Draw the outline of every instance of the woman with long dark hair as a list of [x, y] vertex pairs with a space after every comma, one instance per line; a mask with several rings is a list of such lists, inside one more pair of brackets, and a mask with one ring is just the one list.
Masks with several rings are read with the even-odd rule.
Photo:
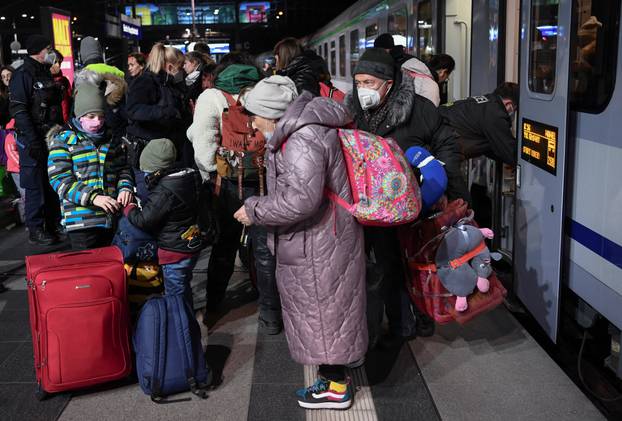
[[181, 92], [174, 86], [183, 81], [183, 54], [178, 50], [160, 43], [156, 43], [150, 52], [145, 71], [130, 83], [127, 99], [126, 108], [130, 123], [127, 129], [129, 144], [129, 154], [130, 162], [134, 169], [138, 197], [144, 200], [148, 196], [144, 178], [145, 174], [139, 169], [138, 161], [143, 148], [150, 140], [158, 138], [167, 138], [172, 140], [180, 153], [185, 140], [182, 117], [183, 98]]
[[286, 76], [293, 80], [300, 95], [305, 90], [310, 92], [315, 96], [320, 96], [320, 87], [319, 82], [330, 79], [326, 65], [323, 59], [312, 51], [304, 49], [298, 40], [294, 38], [285, 38], [277, 43], [274, 48], [274, 54], [276, 61], [276, 75]]

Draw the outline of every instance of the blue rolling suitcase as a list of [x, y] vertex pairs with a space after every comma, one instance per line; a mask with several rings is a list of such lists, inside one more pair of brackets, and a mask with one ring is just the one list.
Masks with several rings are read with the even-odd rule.
[[183, 297], [179, 295], [153, 296], [144, 305], [140, 313], [133, 340], [136, 357], [137, 374], [141, 388], [156, 403], [172, 402], [163, 399], [169, 395], [190, 390], [196, 395], [204, 399], [207, 398], [207, 390], [211, 382], [211, 372], [205, 361], [205, 357], [201, 343], [200, 329]]

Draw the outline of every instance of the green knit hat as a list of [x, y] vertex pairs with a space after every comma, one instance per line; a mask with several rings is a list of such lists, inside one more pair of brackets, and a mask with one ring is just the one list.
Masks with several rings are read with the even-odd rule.
[[217, 77], [215, 84], [216, 88], [232, 94], [239, 94], [240, 90], [246, 86], [253, 85], [261, 79], [258, 69], [252, 65], [232, 64], [225, 68]]
[[177, 152], [174, 144], [171, 140], [164, 138], [157, 139], [154, 139], [148, 142], [141, 154], [139, 162], [141, 171], [151, 173], [160, 170], [172, 167], [176, 160]]
[[74, 113], [77, 118], [79, 118], [89, 113], [97, 112], [100, 113], [104, 113], [106, 104], [104, 94], [97, 86], [90, 83], [83, 83], [78, 86], [74, 102]]

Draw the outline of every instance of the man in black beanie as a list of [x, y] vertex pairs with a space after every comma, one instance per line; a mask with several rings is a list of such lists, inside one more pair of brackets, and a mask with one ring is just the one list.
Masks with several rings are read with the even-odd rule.
[[[423, 146], [444, 163], [448, 178], [448, 189], [446, 193], [450, 200], [461, 197], [468, 200], [468, 192], [460, 171], [460, 160], [453, 133], [443, 125], [437, 108], [427, 99], [416, 94], [414, 80], [407, 74], [401, 72], [388, 52], [381, 48], [370, 48], [363, 53], [353, 72], [354, 78], [352, 91], [345, 97], [345, 103], [353, 116], [357, 128], [382, 136], [395, 139], [404, 152], [412, 146]], [[396, 345], [417, 335], [426, 336], [431, 334], [433, 326], [431, 320], [422, 314], [417, 314], [417, 321], [413, 317], [413, 311], [404, 284], [404, 275], [396, 228], [365, 227], [366, 247], [375, 258], [374, 272], [367, 278], [368, 298], [368, 324], [372, 345], [377, 341], [383, 316], [383, 306], [389, 321], [389, 334], [382, 343], [386, 345]]]
[[60, 217], [60, 206], [57, 195], [51, 188], [47, 175], [47, 158], [48, 152], [45, 140], [46, 132], [56, 124], [63, 124], [61, 101], [62, 93], [54, 81], [49, 69], [54, 64], [56, 57], [49, 49], [51, 43], [45, 36], [34, 34], [27, 39], [25, 46], [29, 55], [24, 59], [24, 63], [13, 75], [9, 86], [10, 96], [10, 114], [15, 119], [16, 137], [20, 161], [20, 185], [26, 190], [25, 205], [25, 218], [31, 244], [51, 245], [57, 242], [63, 233], [59, 225]]
[[384, 33], [379, 35], [374, 42], [374, 48], [382, 48], [391, 55], [395, 62], [399, 67], [414, 56], [406, 53], [403, 46], [394, 44], [394, 39], [392, 35], [388, 33]]

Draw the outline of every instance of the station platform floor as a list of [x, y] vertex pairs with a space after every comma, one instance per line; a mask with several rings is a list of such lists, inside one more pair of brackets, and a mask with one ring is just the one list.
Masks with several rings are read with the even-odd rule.
[[[370, 350], [363, 367], [349, 371], [356, 389], [354, 406], [348, 411], [307, 411], [298, 407], [294, 395], [295, 390], [314, 381], [316, 367], [298, 365], [291, 360], [284, 334], [269, 337], [257, 331], [256, 295], [245, 273], [238, 267], [227, 293], [227, 309], [208, 334], [204, 329], [208, 362], [222, 377], [222, 382], [205, 401], [194, 397], [189, 401], [159, 405], [151, 402], [134, 381], [127, 380], [80, 392], [57, 394], [40, 403], [34, 397], [35, 384], [25, 282], [24, 255], [50, 251], [29, 246], [23, 228], [0, 231], [0, 280], [8, 290], [0, 294], [0, 421], [91, 420], [179, 420], [184, 419], [273, 421], [322, 420], [531, 420], [600, 420], [604, 418], [598, 410], [503, 306], [480, 317], [464, 326], [454, 325], [437, 326], [434, 337], [415, 339], [397, 350]], [[196, 276], [203, 276], [208, 256], [207, 250], [197, 265]], [[178, 397], [192, 397], [189, 392]]]

